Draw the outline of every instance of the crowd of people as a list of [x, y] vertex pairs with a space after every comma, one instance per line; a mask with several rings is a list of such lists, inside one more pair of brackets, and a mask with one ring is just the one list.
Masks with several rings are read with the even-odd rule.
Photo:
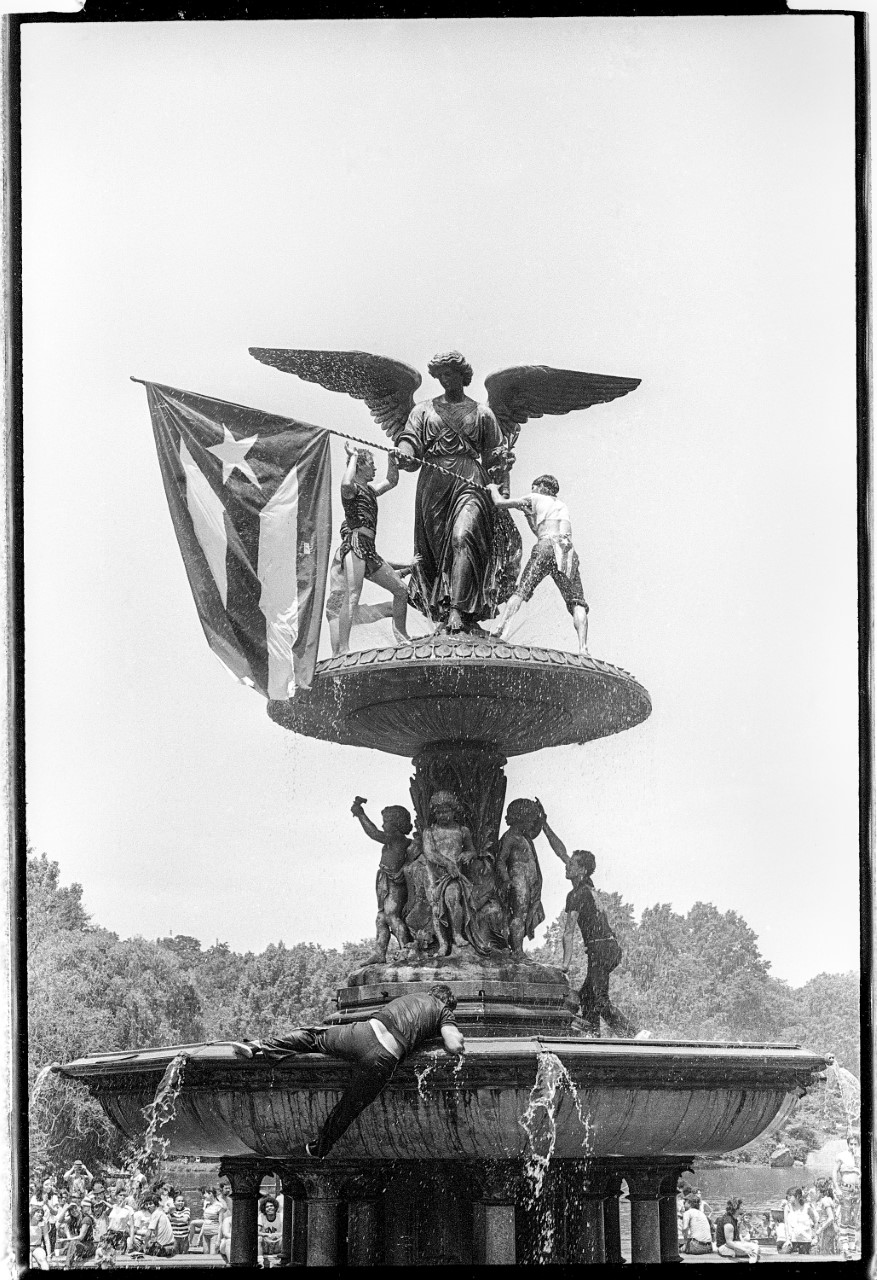
[[[97, 1267], [112, 1267], [116, 1258], [122, 1254], [169, 1258], [186, 1253], [215, 1254], [230, 1263], [232, 1220], [230, 1186], [221, 1179], [218, 1185], [198, 1188], [195, 1213], [187, 1196], [164, 1180], [150, 1185], [139, 1170], [124, 1176], [94, 1174], [77, 1158], [66, 1172], [59, 1172], [50, 1161], [37, 1169], [29, 1187], [30, 1251], [32, 1268], [47, 1270], [60, 1266], [72, 1269], [86, 1264]], [[259, 1260], [266, 1267], [280, 1262], [284, 1197], [268, 1195], [260, 1199], [258, 1222]]]
[[820, 1178], [806, 1190], [801, 1186], [788, 1189], [781, 1211], [760, 1213], [744, 1213], [742, 1199], [732, 1198], [726, 1202], [724, 1213], [717, 1215], [703, 1199], [700, 1190], [681, 1180], [676, 1198], [680, 1246], [685, 1254], [717, 1253], [727, 1258], [744, 1258], [753, 1263], [758, 1261], [762, 1243], [769, 1242], [779, 1253], [804, 1255], [837, 1256], [845, 1252], [844, 1233], [855, 1233], [859, 1224], [860, 1203], [857, 1178], [850, 1176], [858, 1171], [838, 1168], [836, 1176]]

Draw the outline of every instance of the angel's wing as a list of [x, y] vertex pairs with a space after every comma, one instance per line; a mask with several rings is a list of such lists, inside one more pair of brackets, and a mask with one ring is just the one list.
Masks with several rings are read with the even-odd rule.
[[510, 444], [514, 444], [522, 424], [529, 419], [547, 414], [561, 415], [615, 399], [635, 389], [640, 384], [640, 379], [620, 377], [553, 368], [542, 364], [512, 367], [489, 375], [485, 380], [489, 404]]
[[364, 400], [373, 418], [395, 443], [406, 423], [414, 404], [413, 395], [421, 383], [421, 376], [416, 370], [399, 361], [359, 351], [341, 351], [249, 348], [250, 354], [261, 362], [332, 390]]

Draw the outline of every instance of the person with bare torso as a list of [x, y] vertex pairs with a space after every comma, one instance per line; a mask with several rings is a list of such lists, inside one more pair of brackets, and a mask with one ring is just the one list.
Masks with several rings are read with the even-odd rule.
[[528, 601], [541, 581], [549, 575], [553, 578], [573, 619], [579, 642], [580, 653], [588, 655], [588, 606], [583, 594], [578, 556], [573, 546], [570, 516], [567, 505], [558, 498], [559, 484], [555, 477], [544, 474], [533, 481], [531, 494], [518, 499], [502, 497], [496, 485], [490, 486], [494, 504], [500, 508], [513, 508], [521, 510], [537, 539], [515, 591], [508, 601], [499, 637], [506, 637], [512, 620], [523, 602]]

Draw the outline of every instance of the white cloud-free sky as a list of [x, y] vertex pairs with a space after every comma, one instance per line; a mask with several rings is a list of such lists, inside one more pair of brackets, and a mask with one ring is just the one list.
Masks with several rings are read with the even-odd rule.
[[[96, 921], [124, 935], [182, 932], [252, 950], [278, 939], [336, 944], [371, 932], [376, 851], [348, 812], [354, 794], [367, 794], [372, 808], [409, 801], [406, 760], [297, 738], [269, 722], [262, 698], [231, 680], [205, 645], [166, 508], [144, 394], [132, 374], [382, 440], [363, 405], [256, 364], [248, 345], [357, 348], [394, 356], [424, 371], [423, 396], [439, 391], [424, 369], [433, 351], [458, 346], [474, 365], [477, 397], [489, 371], [528, 361], [643, 378], [635, 394], [584, 413], [532, 421], [522, 431], [513, 488], [550, 469], [569, 502], [591, 611], [592, 652], [633, 672], [651, 693], [654, 712], [645, 724], [601, 743], [544, 751], [510, 762], [508, 797], [538, 794], [567, 844], [595, 850], [598, 882], [642, 908], [662, 900], [683, 911], [699, 898], [743, 914], [777, 973], [795, 983], [858, 963], [853, 31], [850, 17], [789, 18], [37, 25], [22, 30], [26, 633], [29, 839], [81, 883]], [[400, 560], [410, 551], [415, 478], [406, 475], [381, 505], [380, 550]], [[550, 581], [524, 613], [519, 637], [573, 648], [571, 624]], [[549, 921], [564, 905], [563, 870], [540, 840]]]

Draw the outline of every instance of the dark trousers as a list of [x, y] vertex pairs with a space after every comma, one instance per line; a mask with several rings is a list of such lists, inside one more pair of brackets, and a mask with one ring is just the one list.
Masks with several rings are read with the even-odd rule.
[[287, 1039], [262, 1041], [262, 1049], [267, 1058], [281, 1059], [293, 1053], [321, 1053], [340, 1058], [353, 1064], [348, 1082], [340, 1100], [328, 1117], [314, 1145], [314, 1153], [321, 1158], [326, 1155], [358, 1116], [381, 1093], [399, 1062], [380, 1042], [367, 1021], [322, 1028], [304, 1028], [294, 1032]]
[[586, 945], [588, 960], [587, 976], [579, 992], [581, 1016], [590, 1034], [600, 1036], [600, 1018], [604, 1020], [615, 1035], [626, 1037], [634, 1037], [637, 1029], [609, 999], [609, 977], [622, 959], [622, 950], [614, 938], [593, 941]]

